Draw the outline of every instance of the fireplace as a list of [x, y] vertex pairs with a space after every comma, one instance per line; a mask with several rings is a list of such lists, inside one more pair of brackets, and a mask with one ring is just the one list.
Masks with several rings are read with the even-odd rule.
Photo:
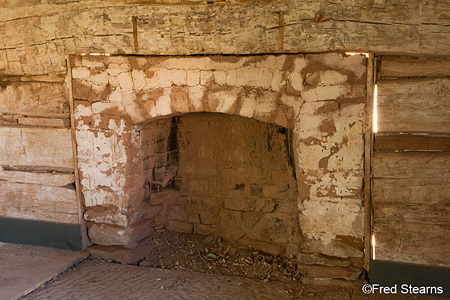
[[214, 234], [229, 240], [236, 241], [273, 254], [285, 254], [292, 244], [298, 243], [298, 228], [297, 189], [292, 152], [292, 129], [238, 116], [215, 113], [191, 113], [149, 122], [141, 130], [144, 162], [146, 201], [152, 203], [152, 195], [171, 190], [178, 195], [171, 201], [161, 203], [165, 210], [155, 217], [154, 226], [176, 231], [209, 235]]
[[220, 56], [196, 57], [100, 56], [71, 56], [71, 63], [78, 166], [89, 239], [95, 246], [116, 251], [135, 251], [154, 228], [162, 227], [175, 231], [218, 235], [275, 255], [296, 255], [306, 273], [321, 277], [322, 267], [334, 269], [333, 277], [350, 279], [361, 274], [363, 250], [363, 188], [364, 113], [366, 98], [366, 60], [364, 56], [347, 56], [335, 53], [308, 55]]

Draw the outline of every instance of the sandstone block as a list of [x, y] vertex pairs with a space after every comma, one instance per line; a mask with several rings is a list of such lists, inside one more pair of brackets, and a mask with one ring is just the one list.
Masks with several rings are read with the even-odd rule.
[[193, 227], [194, 226], [190, 223], [174, 220], [169, 220], [167, 225], [167, 229], [170, 230], [180, 232], [192, 233]]
[[137, 242], [150, 235], [153, 230], [153, 221], [147, 220], [134, 225], [126, 227], [118, 226], [114, 226], [103, 224], [94, 224], [88, 229], [88, 233], [91, 243], [107, 246], [117, 245], [126, 247], [131, 249], [137, 246]]
[[314, 85], [332, 85], [343, 84], [347, 82], [347, 76], [338, 71], [334, 70], [321, 70], [313, 73], [306, 77], [305, 81], [307, 84]]
[[351, 262], [352, 261], [333, 257], [329, 257], [315, 253], [298, 253], [297, 256], [297, 260], [301, 263], [307, 265], [322, 265], [332, 267], [346, 267], [350, 266]]
[[186, 85], [190, 87], [196, 86], [200, 84], [200, 71], [198, 70], [188, 70], [187, 73]]
[[200, 218], [199, 214], [189, 214], [188, 217], [188, 222], [190, 223], [194, 223], [199, 224], [200, 222]]
[[74, 67], [72, 70], [72, 78], [83, 79], [87, 78], [89, 77], [91, 73], [89, 69], [86, 67]]
[[129, 220], [127, 214], [116, 210], [116, 209], [111, 206], [107, 207], [95, 206], [97, 207], [87, 207], [84, 215], [84, 219], [88, 221], [94, 222], [98, 224], [108, 224], [117, 225], [125, 227], [125, 226], [129, 225]]
[[299, 263], [298, 265], [300, 274], [305, 277], [316, 278], [320, 278], [325, 280], [330, 279], [342, 279], [352, 281], [357, 280], [361, 275], [364, 269], [353, 267], [334, 267], [311, 265], [307, 265]]
[[236, 198], [229, 198], [225, 200], [225, 208], [232, 210], [242, 211], [265, 212], [272, 212], [275, 208], [276, 203], [273, 199], [269, 198], [248, 199]]
[[193, 228], [194, 228], [193, 232], [198, 234], [207, 235], [216, 235], [220, 233], [220, 230], [217, 228], [213, 226], [201, 224], [193, 224]]
[[87, 248], [88, 253], [95, 258], [116, 261], [125, 264], [135, 264], [142, 260], [146, 256], [148, 252], [147, 240], [142, 240], [132, 249], [127, 248], [122, 246], [112, 246], [94, 245]]
[[317, 252], [328, 256], [332, 256], [341, 258], [358, 257], [363, 257], [363, 243], [362, 239], [353, 238], [349, 237], [337, 237], [333, 240], [329, 241], [324, 241], [312, 239], [307, 239], [303, 240], [300, 244], [300, 251], [307, 253]]
[[201, 223], [206, 225], [217, 224], [219, 221], [219, 214], [218, 210], [214, 209], [204, 208], [206, 209], [202, 209], [199, 213], [200, 215], [200, 219]]

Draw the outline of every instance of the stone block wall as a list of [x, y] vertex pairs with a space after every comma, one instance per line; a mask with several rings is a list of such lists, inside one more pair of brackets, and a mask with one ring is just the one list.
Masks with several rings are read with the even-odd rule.
[[[333, 278], [356, 279], [362, 271], [363, 243], [363, 208], [362, 204], [365, 103], [366, 99], [366, 58], [362, 55], [352, 56], [331, 53], [311, 55], [289, 55], [249, 57], [131, 57], [81, 56], [72, 58], [77, 143], [83, 186], [87, 215], [100, 208], [110, 207], [126, 220], [120, 230], [130, 230], [136, 244], [141, 237], [135, 229], [140, 222], [149, 222], [151, 216], [159, 214], [163, 216], [158, 222], [165, 222], [174, 229], [183, 230], [182, 222], [175, 223], [169, 208], [182, 200], [174, 189], [150, 190], [150, 201], [146, 202], [145, 178], [155, 180], [154, 174], [164, 174], [170, 169], [167, 161], [161, 165], [163, 172], [155, 172], [157, 165], [144, 167], [144, 158], [148, 156], [156, 161], [159, 153], [167, 157], [170, 143], [171, 125], [161, 129], [158, 124], [170, 125], [168, 120], [157, 120], [169, 116], [197, 112], [215, 112], [235, 115], [278, 125], [293, 131], [293, 155], [298, 193], [296, 208], [301, 234], [296, 242], [295, 233], [287, 251], [297, 253], [304, 275], [314, 278]], [[174, 184], [184, 172], [191, 175], [189, 191], [206, 189], [204, 180], [199, 180], [194, 173], [189, 173], [189, 164], [185, 169], [181, 169], [173, 179]], [[86, 218], [93, 222], [88, 233], [97, 236], [98, 228], [116, 229], [104, 219]], [[202, 218], [193, 212], [184, 219], [188, 230]], [[155, 146], [153, 152], [143, 151], [143, 132], [151, 138], [145, 144]], [[132, 241], [115, 239], [116, 245], [133, 247]], [[221, 220], [236, 218], [229, 212], [220, 216]], [[180, 150], [184, 139], [177, 139]], [[233, 193], [241, 193], [239, 184]], [[113, 244], [93, 239], [99, 244]], [[106, 125], [105, 131], [97, 130]]]
[[158, 192], [176, 185], [175, 179], [178, 169], [178, 161], [179, 153], [177, 137], [177, 122], [175, 118], [166, 118], [152, 121], [151, 121], [144, 126], [141, 132], [142, 142], [141, 146], [143, 153], [145, 180], [146, 197], [150, 198], [152, 193]]
[[[292, 131], [283, 127], [246, 118], [223, 114], [200, 113], [179, 116], [178, 132], [179, 150], [179, 167], [177, 176], [182, 183], [180, 187], [181, 197], [174, 203], [168, 216], [168, 229], [205, 234], [215, 234], [229, 240], [233, 240], [273, 254], [294, 254], [292, 249], [297, 246], [299, 238], [297, 198], [297, 186], [293, 169], [293, 159], [289, 157], [291, 141], [288, 136], [292, 138]], [[287, 248], [292, 253], [285, 253]]]

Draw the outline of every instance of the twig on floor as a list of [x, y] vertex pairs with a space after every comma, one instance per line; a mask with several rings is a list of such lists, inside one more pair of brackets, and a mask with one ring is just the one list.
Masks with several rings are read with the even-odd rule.
[[206, 265], [207, 263], [201, 255], [200, 251], [198, 249], [199, 256]]

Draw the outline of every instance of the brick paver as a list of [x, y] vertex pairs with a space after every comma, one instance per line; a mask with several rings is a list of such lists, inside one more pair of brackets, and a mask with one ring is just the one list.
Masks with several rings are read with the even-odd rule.
[[102, 299], [189, 299], [280, 299], [295, 299], [301, 297], [301, 299], [350, 299], [349, 292], [343, 289], [335, 288], [318, 297], [317, 293], [311, 293], [305, 289], [303, 284], [298, 283], [266, 282], [259, 280], [226, 276], [213, 275], [201, 273], [166, 270], [101, 262], [97, 260], [88, 260], [58, 277], [43, 288], [37, 290], [23, 298], [27, 300], [56, 299], [60, 300], [71, 299], [87, 299], [91, 300]]

